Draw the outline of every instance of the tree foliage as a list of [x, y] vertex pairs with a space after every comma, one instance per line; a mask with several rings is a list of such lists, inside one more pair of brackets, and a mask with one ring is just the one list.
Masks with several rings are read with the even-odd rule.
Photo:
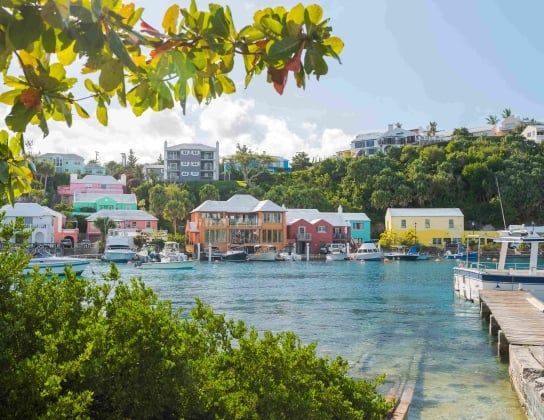
[[254, 328], [219, 315], [198, 299], [189, 314], [173, 309], [170, 301], [162, 300], [138, 278], [125, 283], [115, 265], [111, 264], [110, 272], [99, 281], [80, 278], [67, 268], [65, 278], [41, 276], [37, 270], [28, 278], [20, 275], [30, 258], [21, 248], [13, 249], [9, 240], [15, 233], [25, 230], [21, 219], [13, 223], [0, 224], [0, 237], [5, 245], [0, 251], [0, 385], [0, 415], [4, 418], [104, 418], [165, 419], [192, 418], [297, 418], [334, 419], [383, 418], [391, 405], [375, 389], [384, 382], [382, 375], [366, 382], [347, 377], [347, 363], [340, 356], [333, 360], [316, 356], [316, 343], [305, 346], [292, 332], [259, 334]]
[[[5, 145], [0, 161], [5, 163], [0, 169], [0, 182], [10, 200], [30, 189], [30, 163], [23, 157], [24, 135], [29, 125], [38, 126], [45, 136], [49, 134], [49, 120], [63, 121], [70, 126], [76, 113], [81, 119], [91, 116], [75, 93], [85, 89], [94, 103], [94, 115], [101, 124], [108, 125], [108, 109], [114, 100], [122, 106], [129, 106], [137, 116], [149, 109], [156, 111], [172, 108], [178, 103], [185, 113], [188, 98], [192, 96], [199, 102], [209, 102], [221, 95], [233, 93], [237, 88], [230, 76], [237, 55], [242, 57], [246, 74], [244, 85], [248, 85], [254, 76], [266, 72], [268, 82], [281, 94], [291, 71], [298, 87], [304, 88], [307, 77], [313, 75], [318, 79], [329, 72], [325, 57], [331, 57], [338, 60], [343, 48], [342, 40], [331, 35], [332, 30], [319, 5], [304, 6], [299, 4], [288, 10], [283, 7], [266, 8], [255, 13], [253, 22], [237, 32], [228, 7], [210, 4], [208, 10], [199, 10], [193, 0], [187, 9], [173, 4], [165, 12], [161, 28], [155, 28], [142, 20], [143, 9], [119, 0], [83, 2], [52, 0], [15, 0], [2, 3], [0, 7], [0, 66], [4, 79], [4, 88], [0, 93], [0, 101], [11, 107], [5, 122], [12, 134], [1, 131], [0, 143]], [[82, 67], [80, 78], [70, 74], [73, 65]]]

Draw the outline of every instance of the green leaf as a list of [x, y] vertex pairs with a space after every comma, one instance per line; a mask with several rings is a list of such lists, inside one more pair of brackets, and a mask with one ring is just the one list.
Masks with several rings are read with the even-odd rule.
[[56, 49], [56, 36], [55, 31], [53, 28], [49, 28], [43, 32], [41, 36], [42, 38], [42, 42], [44, 50], [48, 53], [54, 53]]
[[135, 65], [123, 44], [118, 34], [115, 31], [111, 30], [108, 33], [108, 39], [110, 48], [115, 55], [116, 55], [123, 64], [134, 72], [138, 72], [137, 71], [136, 65]]
[[89, 115], [87, 111], [78, 104], [80, 103], [74, 102], [73, 103], [73, 104], [76, 109], [76, 111], [80, 117], [85, 118], [89, 118]]
[[99, 78], [99, 84], [106, 92], [110, 92], [114, 90], [121, 85], [124, 79], [124, 69], [123, 65], [120, 61], [116, 60], [109, 60], [102, 66]]
[[260, 22], [259, 23], [264, 26], [267, 30], [278, 36], [281, 36], [283, 32], [283, 25], [279, 22], [276, 20], [272, 18], [267, 16], [267, 17], [262, 18]]
[[101, 98], [98, 102], [96, 112], [97, 119], [102, 125], [107, 126], [108, 124], [108, 118], [107, 109], [102, 99]]
[[211, 4], [213, 5], [210, 5], [211, 13], [210, 23], [212, 24], [211, 30], [214, 34], [219, 36], [223, 38], [228, 38], [231, 32], [232, 28], [232, 21], [228, 20], [225, 14], [224, 8], [220, 6]]
[[25, 49], [30, 44], [40, 38], [43, 28], [43, 24], [40, 16], [38, 12], [38, 8], [29, 6], [23, 6], [21, 9], [21, 16], [16, 16], [9, 20], [9, 24], [7, 30], [7, 34], [8, 40], [15, 49]]
[[314, 73], [319, 80], [319, 76], [327, 74], [328, 70], [328, 67], [322, 55], [318, 51], [314, 50], [308, 50], [305, 55], [304, 64], [305, 70], [307, 74]]
[[280, 40], [273, 41], [268, 44], [266, 50], [267, 56], [272, 60], [286, 60], [290, 58], [294, 53], [298, 51], [301, 41], [298, 37], [287, 37]]
[[7, 125], [12, 131], [17, 132], [24, 132], [27, 126], [30, 122], [33, 117], [37, 112], [32, 108], [27, 108], [23, 103], [18, 100], [16, 100], [10, 112], [6, 118], [5, 121]]

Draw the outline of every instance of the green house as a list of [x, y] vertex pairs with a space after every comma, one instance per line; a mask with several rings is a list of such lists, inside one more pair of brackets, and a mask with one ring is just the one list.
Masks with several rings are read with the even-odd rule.
[[73, 215], [89, 215], [95, 213], [100, 210], [137, 210], [137, 199], [135, 194], [108, 194], [86, 193], [76, 192], [74, 195], [73, 209], [74, 207]]

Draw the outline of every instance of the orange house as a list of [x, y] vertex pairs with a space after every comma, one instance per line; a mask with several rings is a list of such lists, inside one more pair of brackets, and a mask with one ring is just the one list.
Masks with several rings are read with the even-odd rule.
[[201, 250], [206, 249], [210, 246], [217, 247], [222, 253], [232, 246], [273, 245], [279, 252], [285, 246], [287, 234], [285, 209], [269, 200], [260, 201], [250, 195], [236, 194], [226, 201], [219, 201], [207, 200], [192, 211], [185, 232], [188, 250], [196, 254], [199, 246]]

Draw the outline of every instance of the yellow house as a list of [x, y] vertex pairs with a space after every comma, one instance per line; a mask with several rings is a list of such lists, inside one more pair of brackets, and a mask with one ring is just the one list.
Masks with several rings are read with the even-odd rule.
[[459, 208], [389, 208], [386, 213], [385, 218], [385, 229], [390, 231], [400, 237], [404, 237], [410, 230], [415, 234], [416, 242], [424, 246], [435, 246], [439, 247], [443, 246], [447, 243], [457, 242], [461, 242], [464, 230], [464, 216]]

